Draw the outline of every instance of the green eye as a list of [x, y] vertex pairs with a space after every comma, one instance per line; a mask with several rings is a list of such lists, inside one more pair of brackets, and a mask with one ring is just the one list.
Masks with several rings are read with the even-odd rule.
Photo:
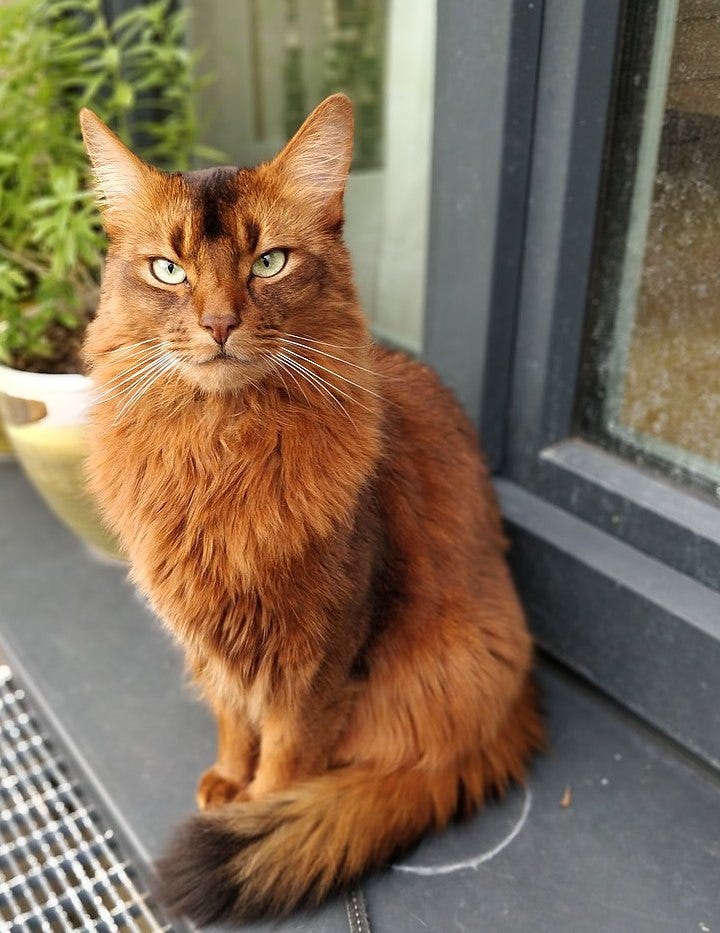
[[258, 277], [270, 278], [280, 272], [286, 263], [287, 255], [284, 250], [276, 249], [263, 254], [256, 259], [251, 268], [252, 274]]
[[177, 285], [183, 283], [187, 278], [185, 271], [180, 265], [170, 260], [163, 258], [157, 258], [152, 261], [151, 266], [151, 270], [154, 276], [161, 282], [171, 285]]

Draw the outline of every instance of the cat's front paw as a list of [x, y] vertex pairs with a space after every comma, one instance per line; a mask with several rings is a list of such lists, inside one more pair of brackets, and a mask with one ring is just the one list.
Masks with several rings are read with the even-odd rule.
[[196, 799], [199, 809], [204, 810], [214, 808], [237, 799], [242, 793], [244, 789], [240, 784], [224, 776], [213, 766], [204, 772], [199, 781], [196, 792]]

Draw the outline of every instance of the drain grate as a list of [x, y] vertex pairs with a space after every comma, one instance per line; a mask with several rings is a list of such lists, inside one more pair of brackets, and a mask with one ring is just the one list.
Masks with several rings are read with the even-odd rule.
[[167, 931], [147, 902], [147, 894], [133, 877], [129, 864], [119, 856], [114, 832], [84, 798], [45, 736], [8, 666], [0, 664], [0, 931], [101, 931]]

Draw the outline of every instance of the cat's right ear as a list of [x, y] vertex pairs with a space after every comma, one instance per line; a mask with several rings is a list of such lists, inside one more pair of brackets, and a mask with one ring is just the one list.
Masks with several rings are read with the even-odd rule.
[[87, 108], [82, 108], [79, 116], [85, 147], [90, 158], [100, 203], [104, 209], [106, 223], [138, 207], [146, 194], [151, 178], [158, 172], [133, 154], [113, 131], [109, 129], [97, 115]]

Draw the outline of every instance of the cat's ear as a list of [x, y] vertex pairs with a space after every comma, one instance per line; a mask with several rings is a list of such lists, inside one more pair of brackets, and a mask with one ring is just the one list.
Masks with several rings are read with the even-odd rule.
[[312, 112], [289, 142], [272, 163], [300, 196], [322, 206], [342, 212], [342, 198], [352, 158], [354, 123], [351, 101], [343, 94], [334, 94], [326, 99]]
[[87, 108], [82, 108], [79, 117], [85, 146], [90, 159], [100, 202], [105, 209], [106, 214], [111, 216], [137, 206], [147, 191], [151, 178], [158, 172], [132, 153], [114, 132], [107, 127], [97, 115]]

